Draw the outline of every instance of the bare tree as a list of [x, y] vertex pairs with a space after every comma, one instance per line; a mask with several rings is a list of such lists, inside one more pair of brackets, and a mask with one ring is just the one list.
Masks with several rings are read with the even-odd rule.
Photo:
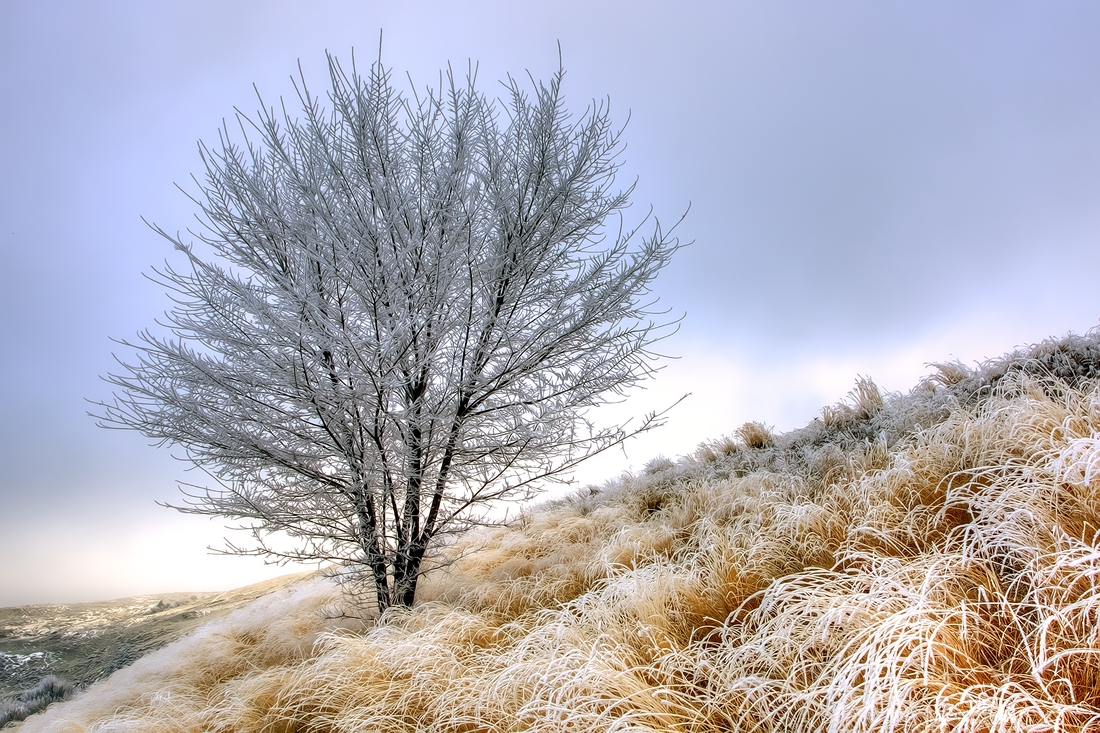
[[[627, 426], [596, 429], [585, 410], [614, 398], [654, 371], [653, 343], [666, 324], [655, 324], [649, 285], [680, 244], [656, 223], [649, 237], [622, 228], [621, 215], [633, 188], [614, 189], [622, 145], [605, 104], [594, 103], [578, 118], [563, 109], [562, 72], [529, 90], [509, 78], [503, 102], [475, 90], [476, 72], [459, 81], [448, 71], [437, 88], [402, 96], [379, 61], [364, 76], [329, 57], [331, 89], [323, 100], [310, 93], [302, 75], [295, 81], [301, 112], [264, 107], [253, 119], [238, 113], [241, 145], [224, 128], [216, 149], [200, 144], [206, 175], [193, 199], [202, 212], [190, 243], [153, 227], [186, 256], [186, 267], [153, 270], [174, 299], [160, 335], [148, 329], [127, 345], [135, 354], [105, 380], [117, 388], [111, 400], [97, 403], [101, 426], [137, 430], [158, 443], [183, 448], [183, 457], [211, 475], [215, 486], [186, 488], [182, 511], [233, 518], [251, 530], [254, 544], [228, 550], [286, 560], [323, 560], [366, 568], [379, 608], [411, 604], [432, 541], [480, 519], [491, 502], [531, 497], [536, 482], [559, 475], [585, 457], [624, 440]], [[273, 536], [290, 536], [295, 546], [283, 547]], [[636, 429], [660, 422], [651, 414]]]

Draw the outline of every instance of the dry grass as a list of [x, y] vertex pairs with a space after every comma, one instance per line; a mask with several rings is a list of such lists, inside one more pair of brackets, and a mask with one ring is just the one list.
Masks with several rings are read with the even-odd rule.
[[340, 602], [335, 590], [317, 581], [291, 595], [273, 596], [205, 628], [25, 723], [20, 733], [39, 731], [486, 731], [1061, 731], [1100, 730], [1100, 351], [1097, 334], [1046, 343], [972, 371], [953, 363], [906, 395], [884, 395], [868, 380], [860, 380], [850, 399], [801, 430], [779, 436], [754, 423], [678, 462], [655, 460], [643, 473], [535, 510], [514, 525], [467, 535], [454, 549], [462, 559], [424, 584], [419, 606], [350, 630], [323, 619]]

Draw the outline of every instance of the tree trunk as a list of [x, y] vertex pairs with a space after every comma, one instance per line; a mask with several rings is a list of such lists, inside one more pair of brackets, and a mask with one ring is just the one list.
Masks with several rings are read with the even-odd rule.
[[421, 541], [408, 548], [403, 565], [402, 578], [394, 578], [394, 601], [406, 607], [412, 607], [419, 578], [419, 571], [426, 549], [426, 542]]
[[380, 613], [385, 611], [391, 603], [387, 563], [382, 549], [379, 544], [377, 518], [373, 505], [368, 496], [360, 499], [358, 516], [360, 535], [360, 545], [363, 551], [366, 564], [370, 567], [374, 583], [377, 604]]

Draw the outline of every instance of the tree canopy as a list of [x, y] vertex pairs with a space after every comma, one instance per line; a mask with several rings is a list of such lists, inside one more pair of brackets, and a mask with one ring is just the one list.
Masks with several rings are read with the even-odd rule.
[[[616, 188], [623, 142], [603, 102], [574, 117], [563, 107], [562, 72], [529, 88], [509, 77], [502, 101], [478, 92], [474, 70], [461, 80], [448, 70], [437, 87], [402, 95], [380, 61], [363, 74], [329, 56], [329, 90], [323, 99], [310, 92], [303, 75], [295, 81], [300, 111], [264, 106], [253, 118], [238, 113], [237, 141], [226, 126], [216, 146], [199, 145], [206, 171], [193, 195], [201, 225], [186, 239], [157, 228], [186, 258], [153, 272], [174, 300], [161, 326], [141, 333], [108, 381], [116, 388], [112, 399], [98, 403], [102, 426], [137, 430], [207, 471], [212, 485], [188, 487], [182, 511], [233, 518], [251, 530], [252, 544], [229, 549], [284, 560], [336, 561], [355, 577], [359, 568], [380, 609], [411, 604], [432, 541], [481, 519], [492, 502], [529, 497], [539, 483], [660, 420], [651, 414], [635, 426], [595, 427], [586, 411], [622, 394], [655, 370], [654, 341], [666, 332], [649, 285], [681, 245], [654, 221], [647, 235], [622, 224], [633, 186]], [[272, 540], [273, 533], [291, 538], [292, 546]]]

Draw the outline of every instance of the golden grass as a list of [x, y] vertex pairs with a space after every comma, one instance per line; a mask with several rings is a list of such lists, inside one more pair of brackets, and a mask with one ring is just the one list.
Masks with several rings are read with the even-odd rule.
[[847, 402], [801, 430], [781, 436], [753, 423], [677, 462], [654, 460], [644, 473], [533, 510], [511, 526], [470, 533], [454, 545], [455, 564], [424, 581], [417, 607], [354, 627], [326, 620], [342, 599], [322, 581], [259, 602], [155, 654], [25, 723], [21, 731], [491, 732], [522, 731], [1061, 731], [1100, 730], [1100, 397], [1098, 337], [1092, 334], [1043, 344], [972, 371], [953, 363], [906, 395], [884, 395], [868, 380], [861, 380]]

